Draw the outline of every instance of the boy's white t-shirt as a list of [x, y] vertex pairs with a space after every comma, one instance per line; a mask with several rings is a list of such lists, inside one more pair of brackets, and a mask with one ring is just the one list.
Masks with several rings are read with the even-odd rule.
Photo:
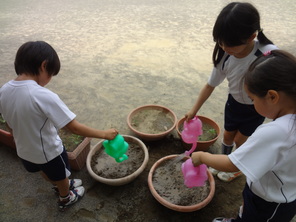
[[62, 128], [76, 117], [76, 115], [68, 109], [68, 108], [56, 94], [49, 90], [39, 85], [34, 80], [16, 81], [10, 81], [0, 88], [0, 112], [9, 125], [12, 129], [17, 149], [18, 156], [25, 160], [29, 161], [33, 163], [42, 164], [47, 162], [53, 159], [62, 153], [63, 149], [63, 145], [57, 131]]
[[228, 156], [233, 164], [239, 168], [245, 175], [249, 186], [253, 193], [254, 193], [265, 200], [270, 202], [285, 203], [293, 201], [296, 199], [296, 166], [295, 162], [296, 158], [296, 115], [288, 114], [273, 121], [259, 126], [256, 130], [240, 148], [236, 150]]
[[250, 105], [254, 103], [249, 99], [246, 93], [243, 86], [243, 78], [251, 63], [260, 55], [265, 52], [273, 50], [278, 49], [275, 45], [270, 44], [266, 45], [260, 45], [256, 39], [252, 52], [247, 56], [243, 58], [237, 58], [226, 53], [224, 55], [217, 67], [214, 67], [208, 81], [208, 84], [213, 87], [217, 86], [224, 81], [226, 77], [228, 81], [229, 94], [230, 93], [236, 101], [242, 104], [248, 104]]

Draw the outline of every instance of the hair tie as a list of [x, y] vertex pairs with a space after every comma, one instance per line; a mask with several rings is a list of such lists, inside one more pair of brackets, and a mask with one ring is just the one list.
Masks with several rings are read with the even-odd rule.
[[259, 32], [263, 32], [263, 28], [261, 28], [257, 31]]
[[265, 56], [271, 55], [271, 51], [269, 51], [271, 50], [267, 51], [264, 53], [262, 54]]

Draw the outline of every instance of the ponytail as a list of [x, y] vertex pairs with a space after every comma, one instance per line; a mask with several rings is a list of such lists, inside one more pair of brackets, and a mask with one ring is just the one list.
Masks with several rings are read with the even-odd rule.
[[258, 32], [257, 38], [260, 44], [266, 45], [271, 44], [273, 44], [273, 42], [266, 37], [263, 32], [263, 29], [260, 29]]

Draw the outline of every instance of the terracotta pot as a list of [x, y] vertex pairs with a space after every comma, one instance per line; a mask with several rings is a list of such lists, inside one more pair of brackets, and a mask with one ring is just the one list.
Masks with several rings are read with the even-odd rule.
[[[85, 165], [87, 156], [90, 150], [90, 146], [91, 138], [86, 138], [71, 152], [67, 152], [70, 166], [71, 166], [71, 169], [76, 170], [81, 170]], [[14, 139], [11, 133], [7, 131], [0, 129], [0, 142], [14, 149], [16, 149], [16, 145], [15, 144]]]
[[76, 170], [81, 170], [85, 165], [88, 153], [89, 153], [90, 149], [91, 138], [86, 137], [72, 152], [67, 152], [70, 166], [71, 166], [71, 169]]
[[[196, 151], [207, 151], [209, 147], [215, 143], [219, 137], [221, 132], [220, 129], [219, 125], [213, 120], [207, 117], [203, 116], [198, 116], [199, 119], [205, 124], [209, 124], [212, 128], [216, 130], [217, 135], [215, 138], [208, 141], [197, 141], [197, 144]], [[185, 122], [185, 117], [183, 117], [177, 122], [176, 127], [177, 132], [180, 138], [182, 139], [181, 134], [181, 130], [183, 126], [184, 120]], [[183, 142], [184, 145], [186, 149], [190, 149], [192, 146], [192, 144], [187, 144]]]
[[[201, 202], [194, 205], [186, 206], [177, 205], [169, 202], [159, 195], [157, 191], [155, 189], [153, 185], [153, 175], [156, 170], [162, 163], [163, 162], [174, 158], [178, 156], [179, 155], [170, 155], [164, 157], [160, 159], [156, 162], [154, 164], [151, 168], [148, 177], [148, 186], [152, 194], [157, 201], [164, 206], [172, 210], [178, 211], [181, 212], [190, 212], [198, 210], [204, 208], [213, 198], [215, 191], [215, 181], [213, 176], [210, 172], [210, 171], [207, 172], [208, 176], [208, 180], [210, 185], [210, 192], [206, 199], [205, 199]], [[185, 157], [186, 159], [190, 157]]]
[[[99, 142], [92, 148], [87, 157], [87, 159], [86, 163], [87, 169], [92, 178], [93, 178], [98, 181], [105, 184], [114, 186], [118, 186], [130, 183], [131, 182], [143, 172], [147, 165], [149, 159], [149, 155], [148, 150], [144, 143], [142, 141], [135, 137], [127, 135], [122, 135], [127, 143], [134, 143], [140, 146], [142, 149], [144, 153], [144, 159], [140, 167], [131, 174], [127, 176], [120, 178], [115, 178], [113, 179], [101, 177], [94, 172], [91, 166], [92, 157], [94, 156], [97, 151], [100, 151], [100, 149], [104, 149], [103, 144], [104, 140], [103, 140]], [[131, 149], [130, 147], [127, 149]]]
[[[177, 118], [173, 111], [168, 108], [165, 107], [160, 105], [144, 105], [139, 107], [138, 107], [131, 111], [128, 116], [127, 119], [127, 123], [132, 132], [136, 134], [136, 136], [143, 140], [148, 141], [154, 141], [162, 139], [175, 129], [176, 124], [177, 122]], [[164, 127], [164, 131], [160, 133], [153, 134], [149, 133], [141, 132], [134, 127], [132, 123], [134, 117], [140, 112], [145, 111], [148, 110], [157, 110], [162, 112], [170, 118], [173, 122], [172, 126], [170, 128], [166, 129]]]

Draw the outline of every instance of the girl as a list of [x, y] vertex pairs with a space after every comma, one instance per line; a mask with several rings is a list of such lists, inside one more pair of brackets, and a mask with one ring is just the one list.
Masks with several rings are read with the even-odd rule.
[[276, 50], [260, 57], [253, 62], [245, 76], [245, 89], [249, 97], [254, 103], [256, 111], [261, 115], [274, 120], [272, 122], [261, 125], [256, 130], [243, 145], [228, 156], [203, 152], [196, 152], [192, 154], [192, 161], [195, 166], [203, 163], [216, 169], [226, 171], [235, 171], [240, 170], [246, 175], [247, 181], [243, 193], [244, 204], [238, 217], [235, 219], [215, 218], [212, 222], [236, 222], [241, 221], [248, 222], [252, 221], [261, 222], [265, 221], [276, 222], [288, 222], [296, 215], [296, 166], [295, 162], [296, 156], [296, 84], [296, 58], [287, 52]]
[[[213, 53], [213, 58], [214, 68], [210, 77], [207, 83], [200, 92], [195, 104], [192, 108], [185, 116], [187, 121], [193, 118], [207, 99], [208, 99], [216, 87], [226, 78], [228, 79], [229, 92], [228, 99], [225, 106], [224, 119], [224, 132], [222, 144], [222, 154], [230, 154], [234, 146], [240, 147], [259, 125], [263, 124], [264, 118], [256, 112], [251, 101], [247, 96], [245, 92], [241, 92], [242, 87], [241, 80], [250, 64], [260, 55], [266, 51], [270, 50], [277, 49], [270, 40], [266, 38], [260, 25], [260, 17], [258, 12], [254, 6], [249, 3], [233, 2], [224, 7], [217, 19], [213, 29], [213, 38], [216, 43]], [[222, 180], [228, 182], [241, 175], [241, 172], [234, 172], [230, 173], [220, 172], [210, 167], [212, 173]]]

